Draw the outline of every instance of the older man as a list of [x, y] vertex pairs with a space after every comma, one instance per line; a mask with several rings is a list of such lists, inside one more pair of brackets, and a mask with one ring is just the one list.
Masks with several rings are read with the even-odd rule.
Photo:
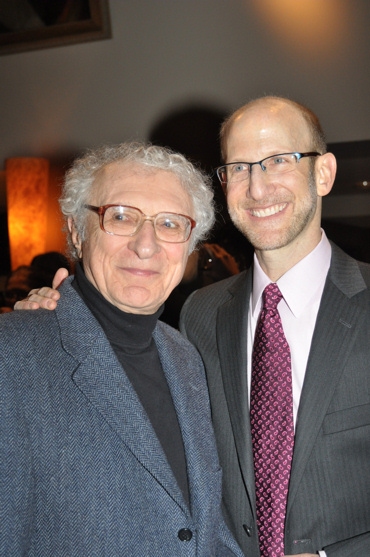
[[221, 510], [221, 476], [210, 417], [208, 395], [202, 363], [194, 348], [178, 332], [158, 321], [165, 300], [182, 278], [189, 252], [213, 225], [212, 193], [205, 177], [181, 156], [161, 148], [133, 143], [99, 149], [76, 161], [66, 177], [61, 203], [69, 231], [70, 248], [77, 262], [75, 275], [63, 283], [60, 302], [55, 312], [13, 312], [0, 318], [0, 363], [1, 423], [0, 495], [1, 507], [0, 554], [5, 556], [66, 557], [120, 557], [239, 556], [243, 555], [223, 522]]

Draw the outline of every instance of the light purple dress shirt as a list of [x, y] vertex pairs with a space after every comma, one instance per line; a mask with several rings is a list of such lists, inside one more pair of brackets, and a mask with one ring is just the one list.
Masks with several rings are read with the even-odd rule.
[[[294, 424], [296, 424], [298, 409], [312, 338], [320, 303], [331, 259], [331, 246], [323, 230], [320, 242], [313, 251], [283, 275], [277, 282], [283, 297], [278, 307], [286, 337], [290, 347], [292, 362], [293, 412]], [[255, 255], [254, 264], [253, 287], [250, 302], [250, 309], [248, 319], [248, 386], [250, 395], [252, 349], [255, 330], [262, 303], [262, 292], [271, 281], [261, 268]]]

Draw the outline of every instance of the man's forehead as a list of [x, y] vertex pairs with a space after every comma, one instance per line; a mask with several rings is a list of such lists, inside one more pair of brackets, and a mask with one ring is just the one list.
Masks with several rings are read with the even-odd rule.
[[230, 150], [246, 149], [249, 145], [252, 148], [269, 144], [273, 149], [275, 142], [277, 150], [281, 141], [281, 148], [286, 148], [297, 150], [308, 147], [310, 143], [310, 132], [306, 121], [300, 112], [297, 108], [286, 103], [261, 102], [253, 104], [237, 116], [231, 126], [226, 143], [227, 149], [227, 154], [230, 155]]
[[99, 169], [96, 175], [104, 178], [104, 177], [113, 175], [121, 176], [121, 177], [133, 175], [146, 173], [150, 173], [158, 169], [154, 169], [143, 164], [138, 163], [131, 161], [119, 160], [117, 161], [113, 161], [105, 165]]
[[143, 187], [153, 178], [157, 180], [157, 176], [162, 177], [164, 182], [171, 188], [182, 184], [174, 172], [131, 161], [114, 161], [99, 169], [95, 175], [93, 187], [93, 191], [99, 191], [106, 190], [107, 186], [110, 190], [113, 187], [123, 188], [141, 185]]
[[[163, 208], [157, 206], [157, 211], [166, 210], [190, 213], [193, 201], [189, 192], [175, 172], [131, 161], [115, 161], [101, 168], [95, 179], [91, 189], [89, 202], [96, 205], [121, 202], [137, 203], [139, 195], [149, 206], [154, 201], [158, 204], [164, 203]], [[168, 202], [174, 203], [181, 206], [168, 208]], [[136, 205], [143, 210], [148, 210], [143, 206]], [[135, 201], [129, 201], [134, 196]]]
[[279, 99], [266, 101], [262, 100], [256, 101], [247, 106], [244, 111], [237, 116], [231, 126], [231, 131], [236, 127], [249, 125], [250, 126], [263, 129], [268, 126], [285, 126], [287, 122], [292, 123], [297, 127], [307, 128], [307, 123], [299, 109], [291, 103]]

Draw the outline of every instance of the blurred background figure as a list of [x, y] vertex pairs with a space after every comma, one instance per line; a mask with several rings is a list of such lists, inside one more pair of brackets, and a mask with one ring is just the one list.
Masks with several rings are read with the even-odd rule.
[[67, 269], [70, 274], [71, 266], [67, 258], [62, 253], [56, 252], [48, 252], [35, 256], [29, 266], [23, 265], [12, 271], [8, 276], [6, 280], [3, 292], [1, 294], [0, 309], [0, 313], [5, 313], [11, 311], [17, 301], [25, 298], [31, 289], [37, 288], [41, 285], [52, 286], [52, 280], [55, 273], [58, 268], [63, 267]]
[[234, 257], [219, 245], [211, 243], [204, 243], [199, 249], [192, 252], [189, 257], [183, 278], [179, 285], [172, 291], [165, 304], [165, 308], [160, 319], [175, 328], [178, 328], [180, 312], [184, 303], [187, 298], [193, 291], [223, 279], [227, 278], [240, 272], [240, 269]]
[[2, 298], [1, 302], [0, 313], [4, 313], [12, 311], [15, 302], [26, 297], [31, 289], [37, 287], [37, 284], [32, 282], [32, 271], [30, 266], [20, 266], [9, 274], [5, 283], [4, 291], [2, 293]]
[[[70, 274], [72, 270], [71, 265], [69, 261], [65, 255], [59, 252], [51, 251], [41, 254], [34, 257], [31, 263], [31, 268], [33, 272], [38, 278], [38, 281], [43, 280], [42, 284], [44, 284], [47, 286], [52, 286], [52, 280], [54, 275], [58, 268], [63, 267], [67, 269]], [[38, 287], [41, 283], [39, 281], [38, 285]]]

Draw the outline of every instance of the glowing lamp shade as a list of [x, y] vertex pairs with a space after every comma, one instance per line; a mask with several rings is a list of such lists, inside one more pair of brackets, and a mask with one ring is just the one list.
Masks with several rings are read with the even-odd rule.
[[46, 159], [38, 158], [11, 158], [6, 161], [7, 213], [11, 263], [11, 268], [14, 269], [21, 265], [29, 265], [34, 256], [46, 251], [47, 227], [47, 211], [48, 193], [49, 163]]

